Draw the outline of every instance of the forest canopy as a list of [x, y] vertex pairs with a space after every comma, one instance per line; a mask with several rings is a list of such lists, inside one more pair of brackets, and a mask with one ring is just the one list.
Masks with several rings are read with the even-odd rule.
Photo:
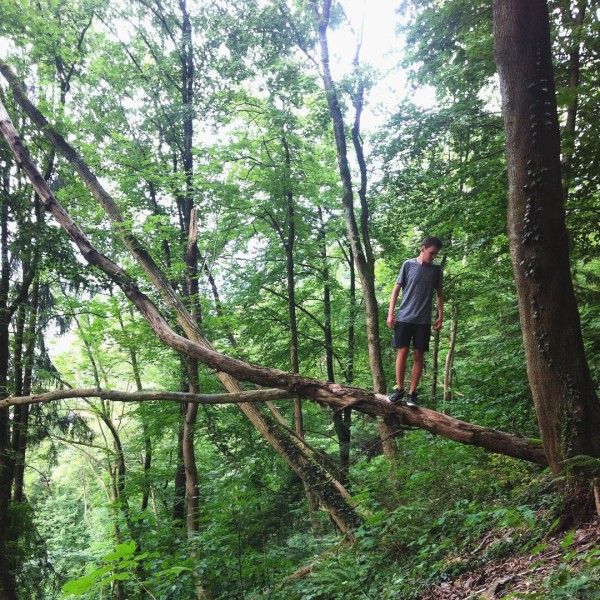
[[[384, 56], [370, 55], [359, 3], [341, 0], [206, 1], [0, 0], [0, 450], [0, 600], [35, 598], [422, 598], [472, 566], [519, 550], [537, 555], [552, 532], [579, 526], [600, 511], [599, 295], [600, 291], [597, 98], [599, 9], [596, 3], [531, 0], [382, 2], [364, 7], [366, 12], [394, 8], [394, 34]], [[436, 259], [443, 270], [444, 326], [432, 334], [416, 408], [392, 404], [386, 396], [395, 384], [395, 354], [386, 320], [389, 300], [402, 262], [418, 256], [424, 236], [435, 235], [444, 243]], [[577, 568], [539, 581], [529, 597], [586, 597], [600, 573], [598, 553], [577, 554]], [[560, 546], [566, 553], [575, 533]]]

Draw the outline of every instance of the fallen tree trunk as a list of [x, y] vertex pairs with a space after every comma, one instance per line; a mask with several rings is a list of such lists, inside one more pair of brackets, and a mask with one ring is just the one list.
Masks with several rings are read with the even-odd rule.
[[[349, 407], [372, 416], [395, 414], [402, 417], [404, 423], [460, 443], [482, 447], [488, 450], [543, 465], [547, 462], [540, 442], [468, 423], [429, 409], [421, 408], [416, 409], [390, 403], [385, 396], [372, 393], [366, 390], [303, 378], [310, 383], [311, 394], [305, 394], [297, 387], [298, 395], [324, 402], [339, 410]], [[221, 394], [195, 394], [165, 391], [126, 392], [94, 388], [60, 390], [20, 397], [11, 396], [0, 401], [0, 408], [22, 404], [45, 403], [70, 398], [96, 397], [111, 401], [130, 402], [148, 402], [155, 401], [188, 402], [200, 404], [232, 404], [270, 402], [276, 399], [290, 398], [292, 394], [286, 389], [267, 389]], [[279, 377], [287, 373], [274, 371], [272, 376], [283, 382], [285, 378]]]
[[419, 427], [457, 442], [479, 446], [491, 451], [544, 465], [547, 461], [541, 443], [517, 436], [464, 422], [424, 408], [410, 408], [391, 404], [385, 396], [354, 387], [326, 382], [274, 369], [251, 364], [225, 355], [175, 333], [150, 299], [144, 295], [123, 270], [95, 249], [84, 234], [60, 205], [33, 163], [12, 125], [4, 107], [0, 103], [0, 129], [45, 205], [79, 249], [86, 261], [104, 271], [121, 289], [144, 317], [159, 338], [172, 348], [236, 379], [274, 388], [284, 388], [291, 394], [326, 403], [338, 410], [350, 407], [361, 412], [374, 416], [399, 414], [408, 425]]
[[[121, 268], [95, 249], [84, 234], [60, 205], [35, 166], [12, 124], [4, 106], [0, 101], [0, 128], [21, 167], [25, 170], [35, 189], [41, 191], [40, 196], [45, 207], [67, 233], [87, 262], [101, 269], [123, 291], [156, 332], [160, 331], [175, 335], [180, 341], [185, 339], [175, 333], [150, 299], [145, 296]], [[307, 486], [314, 491], [342, 533], [350, 535], [363, 521], [349, 502], [349, 495], [343, 486], [312, 457], [308, 449], [299, 441], [280, 428], [276, 422], [261, 412], [258, 406], [245, 402], [240, 404], [240, 408], [257, 430]], [[135, 237], [126, 232], [120, 212], [111, 198], [98, 183], [95, 192], [103, 198], [105, 210], [111, 212], [111, 219], [115, 220], [125, 242], [134, 257], [138, 260], [169, 306], [175, 310], [178, 321], [196, 349], [214, 353], [210, 343], [204, 337], [163, 274]], [[223, 370], [216, 368], [218, 378], [228, 392], [242, 392], [241, 384]], [[75, 151], [61, 138], [66, 148], [77, 160], [79, 166], [97, 182], [85, 164], [75, 155]], [[0, 68], [4, 74], [5, 64], [0, 61]], [[187, 356], [199, 358], [192, 353], [183, 352]], [[39, 116], [45, 121], [42, 115], [37, 111]], [[179, 351], [175, 345], [170, 346]]]

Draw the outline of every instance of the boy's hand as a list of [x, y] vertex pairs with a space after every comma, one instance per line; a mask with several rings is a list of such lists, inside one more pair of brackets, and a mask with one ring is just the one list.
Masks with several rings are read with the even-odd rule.
[[437, 331], [441, 330], [443, 322], [443, 320], [440, 316], [434, 323], [433, 328], [436, 332]]
[[388, 313], [387, 324], [388, 328], [393, 329], [394, 327], [395, 318], [394, 314], [389, 315]]

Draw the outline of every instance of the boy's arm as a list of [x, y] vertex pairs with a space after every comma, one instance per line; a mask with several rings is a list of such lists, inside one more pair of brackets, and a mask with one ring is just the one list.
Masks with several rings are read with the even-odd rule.
[[401, 289], [401, 285], [397, 283], [394, 287], [391, 295], [387, 319], [387, 325], [389, 328], [393, 328], [395, 319], [394, 311], [397, 300]]

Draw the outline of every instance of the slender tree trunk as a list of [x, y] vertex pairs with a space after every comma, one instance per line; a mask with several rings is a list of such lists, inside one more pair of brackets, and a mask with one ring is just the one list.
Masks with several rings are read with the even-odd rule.
[[343, 189], [343, 205], [348, 236], [352, 249], [364, 297], [370, 367], [372, 372], [374, 391], [384, 394], [386, 386], [380, 344], [378, 308], [374, 282], [374, 262], [370, 252], [370, 242], [366, 225], [368, 221], [368, 206], [365, 201], [362, 206], [361, 221], [365, 238], [361, 240], [361, 231], [357, 223], [354, 207], [354, 197], [351, 174], [349, 165], [344, 121], [335, 84], [331, 72], [327, 33], [331, 7], [331, 0], [324, 0], [320, 10], [317, 0], [310, 0], [317, 21], [319, 41], [321, 50], [321, 73], [331, 117], [336, 144], [338, 165]]
[[[437, 410], [437, 404], [439, 368], [440, 334], [440, 330], [434, 332], [434, 340], [432, 358], [432, 379], [431, 398], [430, 400], [432, 409]], [[442, 260], [441, 267], [443, 269], [446, 262], [446, 256], [444, 256]]]
[[[182, 456], [185, 470], [187, 507], [186, 514], [186, 526], [189, 533], [198, 531], [199, 507], [199, 487], [195, 451], [194, 435], [197, 418], [198, 406], [190, 402], [186, 408], [183, 428], [182, 449]], [[190, 214], [184, 213], [189, 226], [187, 249], [185, 255], [185, 261], [188, 269], [187, 278], [187, 296], [190, 307], [191, 318], [198, 324], [200, 319], [199, 302], [197, 230], [197, 211], [191, 210]], [[186, 360], [188, 389], [189, 393], [199, 393], [198, 362], [188, 356]], [[187, 196], [191, 198], [192, 191], [190, 186]], [[186, 209], [191, 207], [191, 202], [186, 202]]]
[[[37, 335], [40, 283], [38, 272], [39, 253], [34, 246], [31, 256], [28, 261], [23, 261], [23, 272], [29, 272], [33, 278], [29, 285], [23, 280], [22, 293], [26, 294], [31, 283], [31, 291], [28, 312], [26, 306], [26, 298], [19, 304], [16, 331], [20, 332], [14, 338], [15, 354], [15, 363], [14, 376], [15, 394], [19, 389], [23, 395], [31, 394], [32, 386]], [[14, 412], [13, 440], [14, 464], [13, 502], [20, 503], [24, 502], [24, 479], [27, 443], [28, 439], [30, 405], [22, 405], [19, 410]], [[34, 192], [34, 209], [35, 221], [38, 227], [43, 224], [43, 213], [39, 196]], [[55, 150], [51, 150], [44, 174], [44, 180], [48, 183], [54, 170], [55, 162]], [[61, 94], [61, 104], [64, 104], [64, 90]], [[27, 328], [25, 322], [28, 313]]]
[[[36, 279], [32, 289], [29, 311], [29, 320], [26, 332], [24, 336], [23, 373], [23, 383], [22, 388], [24, 396], [30, 394], [32, 382], [38, 312], [39, 296], [39, 280]], [[13, 502], [24, 502], [24, 475], [29, 419], [29, 405], [22, 405], [20, 409], [18, 418], [20, 431], [14, 443], [15, 459]]]
[[[294, 197], [291, 187], [292, 164], [289, 145], [284, 133], [282, 140], [285, 157], [284, 182], [284, 190], [286, 205], [286, 223], [285, 232], [281, 231], [282, 242], [285, 250], [289, 324], [290, 328], [290, 357], [292, 372], [296, 374], [300, 373], [299, 356], [299, 342], [298, 327], [296, 311], [295, 260], [294, 256], [296, 240], [296, 221], [294, 201]], [[301, 397], [294, 397], [294, 426], [296, 434], [302, 441], [305, 437], [302, 404]], [[304, 482], [305, 493], [307, 498], [309, 515], [314, 529], [317, 527], [315, 517], [318, 506], [318, 499], [308, 483]]]
[[[290, 358], [292, 373], [300, 373], [299, 362], [299, 354], [298, 329], [296, 311], [295, 288], [295, 266], [294, 255], [296, 239], [296, 230], [294, 198], [291, 188], [291, 155], [287, 140], [284, 134], [282, 141], [285, 155], [284, 185], [286, 206], [286, 222], [285, 229], [278, 228], [283, 246], [285, 251], [289, 325], [290, 329]], [[296, 433], [302, 438], [304, 437], [304, 429], [301, 398], [294, 398], [294, 420]]]
[[446, 358], [444, 376], [444, 385], [443, 400], [444, 404], [451, 402], [452, 389], [453, 369], [458, 326], [458, 310], [456, 306], [452, 304], [451, 315], [451, 326], [449, 348]]
[[[17, 309], [14, 321], [13, 350], [13, 382], [15, 394], [25, 395], [23, 382], [24, 374], [24, 352], [25, 325], [27, 309], [24, 302]], [[22, 496], [22, 490], [18, 493], [17, 488], [16, 475], [20, 468], [18, 456], [22, 441], [25, 437], [25, 433], [22, 426], [22, 409], [26, 407], [28, 412], [27, 405], [15, 407], [12, 417], [12, 455], [10, 463], [11, 474], [10, 476], [13, 482], [12, 499], [15, 503], [17, 494]]]
[[[181, 97], [184, 117], [183, 124], [183, 165], [185, 177], [185, 192], [183, 196], [178, 196], [178, 204], [183, 217], [182, 237], [188, 236], [184, 260], [187, 267], [186, 280], [186, 293], [190, 317], [198, 328], [200, 321], [199, 289], [198, 278], [198, 255], [197, 239], [198, 231], [197, 214], [194, 208], [193, 159], [193, 127], [195, 110], [194, 103], [194, 59], [191, 21], [187, 9], [186, 0], [180, 0], [179, 5], [181, 12], [181, 38], [180, 53], [181, 75]], [[198, 407], [192, 403], [186, 405], [181, 442], [181, 455], [185, 472], [186, 524], [188, 535], [199, 530], [199, 487], [194, 438]], [[190, 357], [186, 357], [188, 392], [199, 393], [198, 361]], [[196, 597], [201, 599], [205, 594], [199, 574], [194, 570]], [[178, 151], [175, 146], [174, 153]]]
[[[373, 381], [373, 389], [379, 393], [385, 393], [386, 386], [381, 350], [378, 306], [375, 288], [375, 266], [368, 229], [369, 211], [366, 196], [367, 173], [360, 136], [360, 120], [363, 106], [364, 88], [362, 83], [358, 83], [358, 90], [353, 99], [355, 107], [355, 117], [352, 135], [361, 176], [359, 195], [361, 202], [360, 229], [355, 216], [353, 188], [348, 156], [344, 121], [335, 83], [331, 74], [327, 32], [329, 25], [332, 0], [323, 0], [320, 8], [317, 0], [311, 0], [311, 4], [317, 23], [321, 54], [321, 73], [330, 112], [336, 144], [338, 165], [343, 189], [343, 204], [348, 237], [353, 253], [363, 293], [370, 367]], [[387, 415], [380, 422], [380, 434], [384, 454], [394, 461], [397, 454], [396, 438], [401, 432], [400, 423], [396, 415]], [[358, 50], [353, 63], [358, 66]]]
[[178, 408], [180, 415], [179, 420], [177, 444], [176, 465], [174, 480], [173, 516], [173, 520], [185, 525], [186, 511], [185, 501], [186, 485], [186, 473], [184, 463], [184, 434], [186, 410], [186, 405], [182, 403]]
[[568, 461], [584, 455], [600, 458], [600, 407], [584, 352], [579, 316], [571, 279], [561, 176], [559, 131], [551, 53], [548, 8], [546, 0], [494, 0], [495, 57], [500, 79], [506, 134], [506, 149], [509, 183], [508, 229], [513, 268], [517, 289], [521, 327], [523, 334], [528, 375], [546, 454], [553, 474], [573, 473]]
[[[10, 522], [9, 513], [9, 507], [12, 487], [11, 474], [9, 412], [9, 408], [0, 408], [0, 600], [17, 600], [16, 589], [10, 573], [11, 562], [7, 552], [6, 545]], [[10, 315], [8, 305], [8, 295], [10, 287], [10, 268], [8, 248], [8, 198], [9, 194], [8, 173], [3, 171], [1, 184], [3, 193], [0, 193], [0, 363], [0, 399], [7, 396], [9, 344], [9, 331]]]
[[358, 310], [356, 294], [356, 279], [355, 264], [351, 247], [348, 248], [348, 254], [342, 244], [338, 244], [340, 249], [348, 266], [349, 272], [348, 303], [348, 319], [346, 365], [344, 371], [345, 381], [349, 384], [354, 383], [354, 371], [356, 340], [356, 321], [358, 314]]
[[440, 337], [440, 331], [435, 331], [433, 337], [432, 368], [432, 380], [430, 402], [430, 406], [433, 410], [437, 410], [437, 391], [438, 387], [439, 365]]
[[[184, 257], [187, 268], [187, 294], [191, 316], [198, 326], [200, 321], [198, 270], [198, 256], [197, 237], [198, 233], [197, 214], [194, 207], [193, 168], [193, 126], [194, 106], [193, 102], [194, 84], [194, 72], [192, 30], [185, 0], [180, 0], [180, 6], [182, 13], [182, 47], [181, 51], [182, 81], [182, 102], [184, 109], [184, 146], [183, 159], [186, 183], [186, 188], [182, 211], [188, 236], [186, 252]], [[197, 405], [189, 403], [185, 411], [185, 419], [183, 427], [182, 454], [185, 471], [186, 501], [186, 528], [189, 535], [199, 530], [199, 487], [194, 438], [198, 409]], [[198, 361], [187, 356], [188, 384], [188, 392], [199, 393]], [[206, 597], [199, 573], [194, 569], [193, 574], [195, 581], [196, 595], [198, 599]], [[195, 550], [191, 555], [195, 558]]]
[[233, 349], [238, 349], [238, 344], [229, 324], [223, 317], [225, 317], [225, 313], [223, 310], [223, 305], [220, 298], [216, 282], [206, 261], [203, 261], [203, 268], [210, 286], [215, 304], [215, 310], [217, 315], [221, 320], [227, 338]]
[[[141, 413], [141, 418], [144, 443], [143, 471], [144, 477], [141, 511], [143, 512], [148, 508], [150, 492], [150, 472], [152, 460], [152, 442], [148, 432], [148, 428], [145, 414]], [[139, 392], [143, 391], [143, 388], [138, 360], [138, 355], [134, 346], [129, 344], [129, 353], [136, 390]], [[125, 325], [119, 312], [118, 316], [121, 332], [125, 333]], [[134, 314], [131, 305], [128, 306], [130, 316], [133, 322]]]
[[[321, 227], [318, 235], [319, 241], [319, 252], [323, 267], [321, 273], [323, 284], [324, 330], [326, 357], [327, 380], [331, 382], [335, 381], [333, 346], [333, 338], [331, 320], [331, 292], [330, 275], [325, 236], [325, 226], [323, 222], [322, 209], [318, 206], [318, 214]], [[350, 460], [351, 424], [351, 409], [333, 410], [333, 421], [338, 441], [340, 464], [340, 482], [347, 487]]]
[[198, 411], [198, 405], [194, 403], [189, 403], [186, 410], [183, 443], [183, 458], [186, 476], [186, 495], [187, 501], [186, 524], [188, 532], [197, 532], [199, 528], [199, 497], [198, 474], [195, 456], [194, 433]]
[[127, 526], [128, 531], [131, 538], [139, 542], [138, 537], [134, 529], [130, 511], [129, 502], [126, 485], [127, 469], [124, 451], [118, 430], [113, 421], [108, 408], [102, 400], [102, 405], [98, 415], [100, 419], [109, 431], [113, 442], [116, 461], [114, 468], [113, 486], [114, 490], [114, 500], [118, 505]]
[[144, 480], [144, 487], [141, 505], [141, 511], [143, 512], [148, 509], [151, 490], [150, 472], [152, 463], [152, 441], [149, 434], [147, 425], [145, 422], [145, 417], [142, 417], [142, 425], [144, 440], [144, 460], [143, 464]]
[[[117, 453], [117, 462], [113, 465], [109, 459], [108, 464], [108, 471], [110, 479], [110, 485], [106, 486], [106, 491], [108, 503], [112, 507], [114, 540], [116, 546], [122, 543], [123, 539], [122, 540], [120, 517], [121, 502], [119, 498], [121, 482], [125, 480], [121, 478], [121, 472], [119, 464], [120, 459]], [[122, 580], [117, 580], [112, 583], [113, 594], [116, 593], [117, 600], [126, 600], [124, 585]], [[98, 419], [106, 424], [106, 415], [98, 414]], [[103, 480], [102, 476], [98, 476], [98, 479]]]
[[318, 235], [318, 240], [319, 256], [322, 264], [321, 275], [323, 283], [323, 302], [324, 326], [323, 330], [326, 359], [326, 369], [328, 381], [335, 381], [334, 361], [333, 340], [332, 325], [331, 321], [332, 317], [330, 273], [325, 236], [325, 227], [322, 216], [322, 209], [318, 207], [318, 213], [320, 225], [320, 229]]
[[[184, 113], [183, 130], [183, 161], [186, 185], [183, 209], [187, 246], [184, 259], [187, 267], [187, 294], [191, 316], [195, 323], [199, 325], [200, 319], [198, 273], [198, 256], [197, 237], [198, 233], [197, 214], [194, 208], [193, 162], [193, 150], [194, 134], [193, 127], [195, 110], [194, 103], [194, 83], [195, 71], [191, 20], [187, 8], [186, 0], [180, 0], [179, 5], [181, 12], [181, 46], [180, 51], [182, 104]], [[186, 407], [182, 444], [185, 472], [187, 508], [186, 513], [186, 527], [189, 534], [198, 531], [199, 519], [199, 487], [194, 438], [198, 409], [197, 405], [190, 403]], [[187, 361], [188, 391], [199, 394], [198, 361], [188, 356]], [[194, 571], [196, 582], [196, 595], [199, 599], [205, 595], [199, 575]]]
[[[198, 411], [198, 405], [194, 403], [188, 403], [185, 412], [185, 419], [182, 444], [183, 446], [183, 460], [185, 469], [186, 481], [186, 497], [187, 501], [186, 520], [186, 526], [189, 533], [199, 531], [199, 495], [198, 474], [195, 455], [194, 435]], [[199, 393], [198, 372], [198, 366], [197, 361], [192, 360], [188, 360], [189, 380], [189, 388], [190, 393]]]
[[344, 486], [348, 486], [349, 482], [350, 453], [351, 445], [351, 409], [343, 408], [333, 411], [333, 421], [338, 441], [340, 464], [340, 481]]

